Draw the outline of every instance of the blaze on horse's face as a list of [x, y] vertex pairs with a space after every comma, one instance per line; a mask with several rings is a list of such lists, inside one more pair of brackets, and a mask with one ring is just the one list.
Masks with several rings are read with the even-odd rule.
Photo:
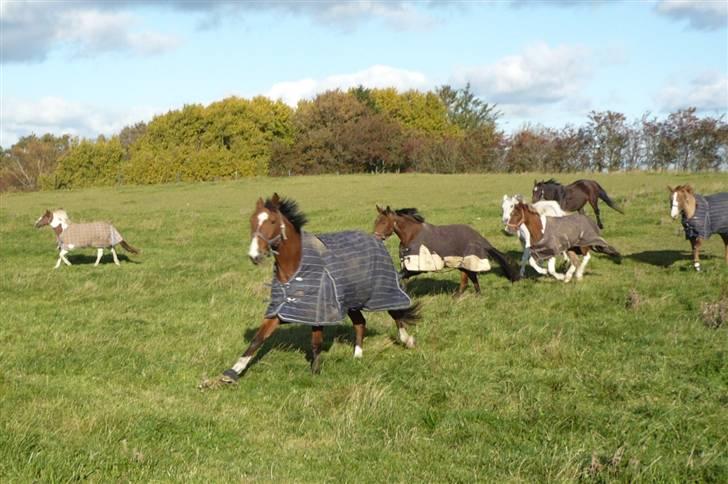
[[388, 205], [384, 210], [377, 205], [378, 215], [374, 223], [374, 236], [380, 240], [386, 240], [394, 231], [395, 220], [394, 219], [394, 213]]
[[39, 228], [44, 226], [50, 224], [53, 218], [53, 214], [48, 210], [46, 210], [44, 214], [37, 220], [35, 224], [35, 228]]
[[250, 218], [251, 236], [251, 242], [248, 255], [253, 263], [257, 264], [266, 256], [275, 251], [279, 244], [285, 237], [285, 226], [283, 221], [283, 217], [278, 208], [279, 199], [276, 193], [271, 200], [272, 204], [272, 208], [266, 206], [262, 198], [259, 198], [256, 204], [256, 208]]

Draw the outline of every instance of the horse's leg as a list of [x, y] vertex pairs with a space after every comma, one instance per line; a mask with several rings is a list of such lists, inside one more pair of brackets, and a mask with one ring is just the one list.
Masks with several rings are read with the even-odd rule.
[[581, 263], [577, 269], [575, 276], [577, 281], [582, 280], [585, 268], [591, 257], [590, 247], [586, 247], [582, 250], [586, 252], [583, 257]]
[[480, 286], [479, 284], [477, 272], [469, 271], [470, 270], [466, 271], [467, 276], [472, 283], [474, 287], [476, 294], [480, 294], [481, 292]]
[[556, 257], [552, 257], [548, 259], [548, 273], [558, 280], [564, 280], [564, 275], [557, 272], [555, 267], [556, 261]]
[[453, 295], [453, 297], [457, 297], [461, 295], [464, 291], [467, 285], [468, 279], [467, 271], [463, 269], [459, 269], [461, 273], [460, 276], [460, 284], [458, 289]]
[[366, 321], [362, 314], [360, 310], [350, 310], [348, 314], [353, 323], [355, 331], [355, 339], [354, 358], [363, 358], [363, 342], [366, 326]]
[[97, 258], [94, 264], [94, 266], [98, 266], [103, 254], [103, 248], [97, 248]]
[[415, 348], [415, 339], [413, 336], [409, 335], [405, 328], [405, 325], [401, 317], [404, 315], [407, 310], [389, 310], [388, 312], [395, 321], [398, 328], [398, 335], [400, 342], [408, 348]]
[[567, 253], [570, 259], [571, 264], [565, 275], [564, 280], [565, 283], [569, 283], [576, 269], [579, 264], [579, 260], [576, 254], [573, 250], [568, 250]]
[[597, 220], [597, 224], [600, 229], [603, 229], [603, 225], [600, 216], [600, 210], [598, 206], [598, 199], [593, 200], [593, 202], [590, 198], [589, 202], [595, 214]]
[[70, 261], [66, 258], [66, 253], [67, 255], [69, 251], [64, 249], [61, 249], [59, 256], [65, 264], [69, 266], [71, 265]]
[[702, 243], [702, 239], [698, 237], [690, 240], [692, 246], [693, 264], [696, 271], [701, 271], [701, 266], [699, 256], [700, 250]]
[[222, 381], [228, 383], [233, 383], [237, 381], [252, 359], [256, 351], [262, 344], [277, 328], [280, 324], [280, 320], [276, 317], [269, 319], [264, 319], [262, 324], [249, 346], [243, 354], [234, 365], [223, 373]]
[[54, 264], [54, 269], [58, 269], [63, 260], [63, 258], [59, 255], [58, 259], [55, 265]]
[[529, 265], [538, 273], [542, 275], [544, 275], [548, 274], [548, 270], [547, 270], [540, 266], [536, 260], [532, 257], [530, 257], [530, 251], [529, 254]]
[[114, 263], [118, 266], [120, 265], [116, 252], [113, 246], [111, 246], [110, 249], [111, 252], [113, 257]]
[[723, 241], [725, 245], [725, 261], [727, 265], [728, 263], [728, 234], [720, 234]]
[[320, 373], [320, 358], [321, 348], [323, 340], [323, 326], [313, 326], [312, 329], [311, 338], [312, 354], [311, 371], [314, 375]]

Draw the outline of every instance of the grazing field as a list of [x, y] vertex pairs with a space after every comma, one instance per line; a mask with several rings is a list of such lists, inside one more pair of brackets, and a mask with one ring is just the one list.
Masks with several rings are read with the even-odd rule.
[[[363, 360], [352, 359], [353, 330], [350, 324], [326, 329], [322, 373], [313, 377], [308, 370], [309, 328], [285, 325], [264, 346], [238, 385], [201, 392], [198, 382], [216, 376], [236, 360], [256, 330], [266, 304], [272, 262], [253, 267], [246, 255], [250, 237], [248, 219], [257, 198], [277, 192], [298, 201], [313, 232], [372, 228], [376, 204], [419, 208], [431, 223], [470, 223], [516, 262], [521, 255], [518, 240], [501, 233], [500, 204], [503, 193], [530, 193], [532, 175], [393, 175], [260, 178], [236, 182], [100, 189], [3, 195], [0, 222], [0, 481], [309, 481], [385, 482], [560, 481], [728, 481], [728, 323], [712, 328], [701, 315], [702, 304], [728, 300], [728, 273], [719, 236], [713, 236], [703, 248], [703, 273], [694, 273], [680, 224], [670, 219], [667, 186], [691, 181], [700, 194], [728, 190], [728, 175], [640, 174], [582, 175], [599, 181], [627, 213], [623, 216], [601, 203], [605, 238], [625, 255], [620, 265], [602, 255], [594, 255], [582, 282], [566, 284], [534, 275], [513, 285], [497, 269], [480, 277], [483, 294], [451, 298], [460, 277], [456, 271], [408, 280], [408, 292], [422, 303], [422, 321], [410, 331], [418, 340], [414, 351], [395, 344], [395, 327], [385, 312], [370, 314]], [[73, 266], [52, 270], [57, 257], [53, 232], [32, 227], [45, 208], [64, 207], [74, 221], [109, 220], [143, 254], [123, 256], [118, 268], [108, 255], [94, 268], [95, 250], [71, 252]], [[393, 238], [385, 243], [394, 257], [398, 241]], [[580, 176], [560, 176], [566, 183]]]

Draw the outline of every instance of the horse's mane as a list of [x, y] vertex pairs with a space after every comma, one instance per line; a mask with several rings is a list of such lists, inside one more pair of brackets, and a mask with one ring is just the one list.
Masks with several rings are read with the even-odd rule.
[[52, 212], [52, 214], [65, 222], [70, 223], [70, 219], [66, 211], [62, 209], [57, 209]]
[[417, 208], [404, 208], [395, 210], [395, 213], [400, 216], [405, 216], [410, 218], [419, 223], [425, 223], [425, 218], [418, 212]]
[[544, 181], [539, 182], [541, 183], [539, 184], [548, 184], [561, 185], [556, 179], [552, 178], [549, 179]]
[[286, 198], [281, 198], [277, 205], [269, 198], [265, 200], [264, 206], [271, 211], [279, 210], [288, 220], [293, 226], [296, 231], [300, 233], [301, 228], [308, 222], [307, 218], [305, 214], [301, 212], [297, 204], [294, 200]]

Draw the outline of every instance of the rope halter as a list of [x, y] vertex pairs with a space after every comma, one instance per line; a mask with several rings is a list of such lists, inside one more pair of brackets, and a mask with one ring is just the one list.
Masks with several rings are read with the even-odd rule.
[[266, 242], [269, 249], [269, 252], [275, 255], [279, 253], [277, 249], [279, 247], [281, 240], [287, 240], [285, 224], [282, 220], [279, 228], [281, 229], [279, 234], [269, 239], [267, 238], [257, 229], [253, 235], [253, 237], [257, 237]]

